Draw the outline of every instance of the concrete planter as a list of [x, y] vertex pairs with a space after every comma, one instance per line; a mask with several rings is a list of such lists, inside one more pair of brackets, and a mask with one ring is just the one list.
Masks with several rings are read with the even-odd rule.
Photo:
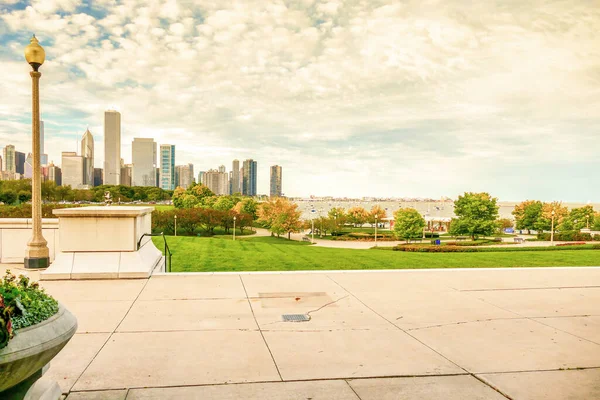
[[[59, 304], [59, 311], [49, 319], [33, 326], [17, 330], [14, 337], [5, 348], [0, 349], [0, 399], [8, 395], [12, 398], [21, 398], [18, 393], [26, 392], [29, 388], [41, 374], [43, 369], [60, 351], [67, 343], [75, 333], [77, 328], [77, 320], [70, 312]], [[29, 380], [25, 386], [19, 383]]]

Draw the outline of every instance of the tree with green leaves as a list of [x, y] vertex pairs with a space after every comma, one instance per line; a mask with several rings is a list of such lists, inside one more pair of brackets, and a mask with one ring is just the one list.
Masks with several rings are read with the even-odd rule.
[[474, 241], [479, 235], [488, 236], [493, 235], [497, 228], [498, 208], [497, 199], [492, 197], [487, 193], [479, 193], [465, 192], [461, 197], [460, 195], [455, 203], [454, 213], [457, 217], [452, 220], [449, 232], [453, 235], [469, 235]]
[[589, 226], [591, 229], [594, 225], [595, 215], [595, 211], [591, 205], [587, 205], [587, 206], [576, 208], [571, 209], [568, 215], [563, 219], [561, 223], [558, 227], [558, 230], [563, 231], [576, 230], [580, 230]]
[[425, 221], [421, 214], [416, 209], [410, 208], [401, 208], [394, 213], [394, 226], [393, 231], [395, 236], [399, 238], [405, 239], [407, 243], [412, 238], [421, 237], [425, 225]]
[[536, 225], [542, 215], [543, 202], [535, 200], [527, 200], [516, 205], [511, 214], [515, 217], [516, 225], [516, 229], [527, 230], [528, 235], [532, 229], [536, 229]]

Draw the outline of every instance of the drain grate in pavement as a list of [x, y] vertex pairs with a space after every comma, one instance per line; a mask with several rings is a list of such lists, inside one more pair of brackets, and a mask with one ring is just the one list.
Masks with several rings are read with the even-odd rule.
[[282, 320], [285, 322], [305, 322], [310, 320], [310, 316], [309, 316], [305, 314], [285, 314], [283, 315], [282, 316]]

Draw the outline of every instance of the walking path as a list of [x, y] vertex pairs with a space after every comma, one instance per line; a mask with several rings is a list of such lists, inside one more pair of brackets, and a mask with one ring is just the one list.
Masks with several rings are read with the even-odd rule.
[[[420, 399], [441, 400], [476, 399], [507, 400], [599, 399], [600, 391], [600, 267], [570, 268], [426, 270], [289, 273], [221, 273], [156, 275], [147, 280], [77, 281], [42, 282], [44, 287], [78, 317], [78, 332], [52, 363], [46, 378], [56, 379], [69, 400], [178, 399], [363, 400]], [[308, 322], [282, 322], [282, 314], [308, 314]]]

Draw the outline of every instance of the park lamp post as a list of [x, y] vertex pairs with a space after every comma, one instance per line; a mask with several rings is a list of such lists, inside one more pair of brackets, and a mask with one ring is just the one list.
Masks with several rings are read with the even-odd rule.
[[39, 44], [37, 39], [34, 34], [30, 41], [30, 44], [26, 46], [24, 54], [26, 61], [30, 64], [33, 70], [29, 73], [32, 79], [32, 131], [33, 163], [32, 186], [32, 236], [27, 245], [24, 266], [27, 268], [47, 268], [49, 265], [49, 249], [42, 233], [41, 202], [41, 174], [40, 151], [40, 121], [39, 98], [39, 82], [41, 74], [38, 70], [45, 60], [45, 51]]
[[311, 221], [312, 225], [311, 232], [312, 240], [311, 238], [311, 243], [314, 244], [314, 215], [315, 211], [313, 209], [311, 212]]
[[589, 214], [586, 214], [586, 227], [589, 231]]
[[334, 213], [334, 224], [336, 232], [336, 234], [338, 230], [337, 221], [337, 213]]
[[554, 240], [554, 224], [555, 212], [556, 211], [552, 210], [551, 215], [551, 245], [553, 244]]
[[378, 215], [375, 215], [375, 247], [377, 247], [377, 235], [378, 219]]
[[236, 216], [234, 216], [233, 219], [233, 241], [235, 241], [235, 234], [236, 220]]
[[177, 234], [177, 215], [174, 215], [174, 235], [176, 238]]

